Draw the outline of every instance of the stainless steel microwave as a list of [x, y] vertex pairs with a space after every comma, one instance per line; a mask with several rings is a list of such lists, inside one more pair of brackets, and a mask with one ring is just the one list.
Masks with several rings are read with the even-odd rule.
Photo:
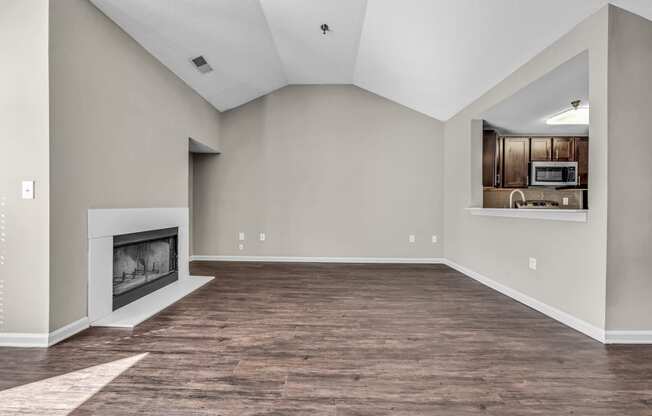
[[543, 161], [536, 161], [531, 163], [531, 181], [530, 185], [537, 186], [572, 186], [578, 184], [578, 162]]

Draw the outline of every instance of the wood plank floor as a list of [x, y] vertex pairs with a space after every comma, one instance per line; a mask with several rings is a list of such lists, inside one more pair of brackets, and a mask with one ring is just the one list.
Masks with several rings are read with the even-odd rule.
[[193, 263], [192, 273], [216, 275], [215, 280], [132, 331], [92, 328], [48, 350], [0, 348], [0, 390], [146, 352], [146, 356], [72, 413], [76, 415], [399, 415], [652, 415], [652, 348], [647, 346], [613, 346], [607, 347], [481, 285], [444, 265], [388, 265]]

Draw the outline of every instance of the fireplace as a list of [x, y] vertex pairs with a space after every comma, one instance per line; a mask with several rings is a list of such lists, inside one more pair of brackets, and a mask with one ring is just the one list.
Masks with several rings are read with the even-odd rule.
[[112, 306], [115, 310], [136, 300], [179, 279], [178, 258], [178, 242], [179, 236], [178, 227], [113, 236], [113, 299]]

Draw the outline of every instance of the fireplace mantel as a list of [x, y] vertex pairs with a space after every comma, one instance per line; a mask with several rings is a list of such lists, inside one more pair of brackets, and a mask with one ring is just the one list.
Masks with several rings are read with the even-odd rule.
[[[213, 278], [189, 276], [189, 249], [188, 230], [189, 216], [188, 207], [180, 208], [140, 208], [118, 209], [88, 209], [89, 268], [88, 273], [88, 315], [91, 326], [109, 326], [132, 327], [141, 322], [200, 287]], [[113, 236], [167, 228], [178, 227], [178, 264], [179, 280], [140, 299], [114, 311], [112, 302], [113, 292], [112, 280], [113, 256]]]

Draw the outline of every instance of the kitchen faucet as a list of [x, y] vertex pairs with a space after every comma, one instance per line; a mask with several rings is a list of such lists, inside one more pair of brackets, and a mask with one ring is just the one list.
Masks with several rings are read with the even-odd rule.
[[521, 197], [523, 202], [527, 201], [526, 200], [524, 193], [519, 189], [513, 189], [509, 196], [509, 209], [514, 208], [513, 205], [513, 197], [514, 193], [518, 192], [519, 193]]

